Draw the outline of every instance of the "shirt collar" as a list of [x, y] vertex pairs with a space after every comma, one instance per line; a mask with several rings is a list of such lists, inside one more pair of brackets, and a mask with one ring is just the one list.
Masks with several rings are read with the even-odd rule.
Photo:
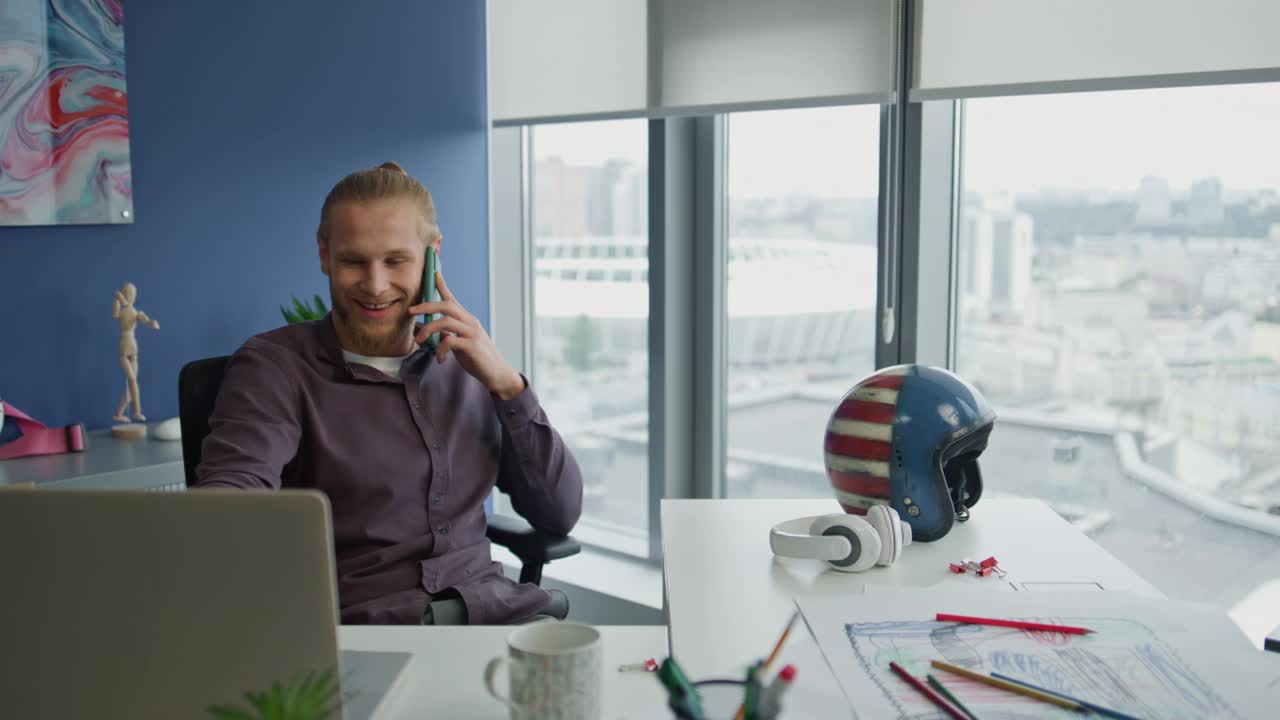
[[[337, 336], [330, 311], [316, 325], [317, 330], [324, 357], [350, 379], [379, 382], [396, 382], [381, 372], [367, 366], [358, 364], [354, 366], [347, 362]], [[430, 356], [424, 347], [419, 347], [408, 356], [402, 377], [422, 374], [431, 363], [423, 361]], [[421, 323], [415, 322], [415, 332], [422, 327]]]

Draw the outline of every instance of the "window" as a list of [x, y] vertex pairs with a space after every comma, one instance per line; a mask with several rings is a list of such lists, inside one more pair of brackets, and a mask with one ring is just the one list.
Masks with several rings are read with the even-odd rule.
[[[574, 535], [591, 542], [641, 554], [647, 553], [648, 463], [647, 419], [648, 387], [648, 281], [605, 282], [621, 263], [640, 272], [647, 271], [647, 122], [640, 119], [533, 127], [530, 131], [532, 150], [532, 221], [535, 252], [533, 369], [540, 400], [581, 466], [585, 479], [583, 520]], [[542, 246], [570, 249], [554, 262], [559, 274], [543, 275]], [[638, 248], [635, 258], [618, 260], [622, 247]]]
[[726, 280], [726, 422], [725, 495], [742, 497], [831, 496], [820, 449], [829, 414], [847, 388], [874, 368], [879, 152], [879, 106], [858, 106], [742, 113], [728, 116], [727, 177], [728, 224]]
[[1280, 577], [1280, 535], [1259, 530], [1280, 515], [1280, 160], [1274, 133], [1280, 125], [1280, 85], [1260, 84], [970, 100], [964, 107], [963, 189], [958, 238], [956, 368], [994, 403], [1000, 416], [984, 459], [989, 492], [1037, 496], [1168, 595], [1248, 612]]

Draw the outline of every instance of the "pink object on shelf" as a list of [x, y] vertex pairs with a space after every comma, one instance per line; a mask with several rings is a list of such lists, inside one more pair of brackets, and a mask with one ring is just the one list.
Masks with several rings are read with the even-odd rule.
[[84, 425], [79, 423], [59, 428], [50, 428], [32, 418], [8, 403], [3, 403], [3, 412], [6, 423], [11, 422], [15, 423], [21, 432], [21, 436], [0, 446], [0, 460], [37, 455], [55, 454], [84, 451], [86, 438]]

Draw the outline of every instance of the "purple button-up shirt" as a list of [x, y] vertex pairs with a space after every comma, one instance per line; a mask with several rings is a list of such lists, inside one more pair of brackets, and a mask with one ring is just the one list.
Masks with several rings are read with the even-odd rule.
[[369, 366], [345, 362], [330, 316], [319, 321], [290, 325], [251, 338], [231, 357], [202, 450], [197, 486], [249, 488], [301, 487], [322, 490], [331, 502], [342, 623], [419, 624], [429, 601], [450, 587], [460, 594], [472, 624], [499, 624], [532, 616], [549, 604], [549, 595], [538, 586], [510, 581], [490, 555], [483, 505], [494, 485], [510, 495], [515, 510], [540, 529], [566, 535], [580, 516], [583, 484], [578, 464], [545, 415], [532, 388], [504, 402], [461, 368], [451, 352], [442, 365], [421, 348], [404, 360], [400, 382]]

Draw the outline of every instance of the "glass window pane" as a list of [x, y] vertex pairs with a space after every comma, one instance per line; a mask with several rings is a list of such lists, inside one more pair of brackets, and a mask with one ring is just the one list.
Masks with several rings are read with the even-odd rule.
[[[647, 430], [648, 379], [647, 186], [647, 121], [628, 120], [531, 127], [533, 154], [533, 219], [535, 248], [555, 247], [557, 252], [535, 253], [534, 308], [534, 371], [537, 390], [550, 419], [564, 436], [582, 468], [585, 482], [583, 520], [574, 534], [585, 540], [640, 553], [647, 552], [648, 506], [648, 453]], [[618, 249], [629, 247], [638, 248], [633, 256]]]
[[859, 106], [743, 113], [729, 115], [727, 159], [728, 228], [726, 280], [727, 346], [725, 495], [741, 497], [831, 496], [821, 449], [828, 416], [851, 384], [873, 370], [877, 273], [877, 215], [879, 160], [879, 106]]
[[1236, 621], [1269, 629], [1280, 623], [1280, 143], [1280, 84], [1259, 84], [971, 100], [966, 103], [962, 208], [959, 230], [957, 371], [985, 392], [1000, 414], [983, 460], [988, 492], [1042, 497], [1062, 515], [1166, 594], [1231, 608]]

